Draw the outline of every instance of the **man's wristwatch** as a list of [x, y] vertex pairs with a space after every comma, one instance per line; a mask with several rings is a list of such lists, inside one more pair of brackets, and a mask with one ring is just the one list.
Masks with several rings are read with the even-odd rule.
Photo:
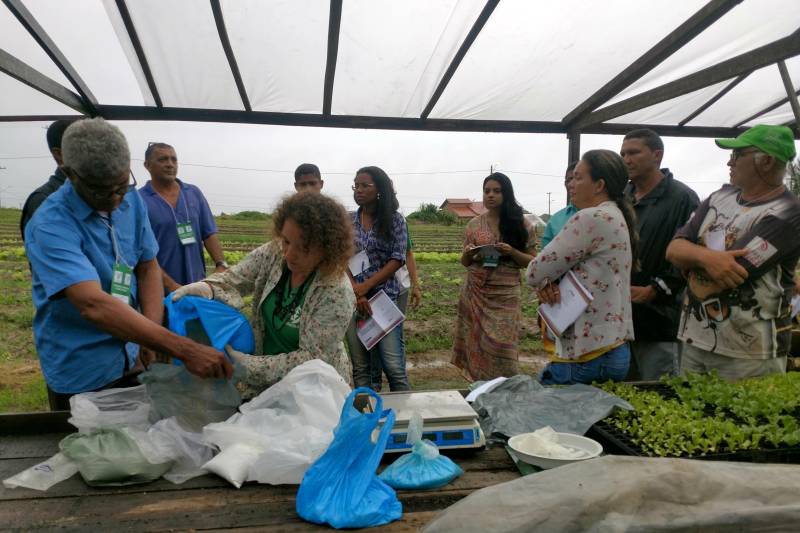
[[222, 267], [226, 269], [230, 268], [229, 267], [228, 263], [226, 261], [222, 260], [220, 261], [216, 261], [215, 266], [216, 268]]

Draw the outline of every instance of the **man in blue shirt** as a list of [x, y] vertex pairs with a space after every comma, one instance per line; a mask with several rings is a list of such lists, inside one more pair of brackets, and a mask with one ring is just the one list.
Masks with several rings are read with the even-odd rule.
[[[574, 205], [570, 202], [568, 197], [567, 206], [551, 216], [547, 223], [541, 240], [540, 249], [544, 249], [547, 245], [560, 231], [566, 223], [577, 211]], [[565, 173], [564, 186], [567, 188], [572, 179], [574, 169], [578, 162], [573, 160], [568, 166]]]
[[201, 376], [230, 377], [233, 369], [222, 353], [174, 334], [160, 326], [163, 314], [160, 267], [155, 259], [158, 248], [148, 222], [145, 207], [130, 183], [130, 155], [126, 141], [120, 130], [100, 118], [75, 122], [65, 132], [62, 147], [67, 182], [44, 202], [26, 227], [25, 234], [26, 253], [31, 265], [33, 302], [36, 310], [33, 325], [36, 346], [49, 394], [51, 409], [69, 409], [69, 396], [78, 393], [134, 384], [129, 372], [133, 362], [124, 349], [127, 340], [143, 346], [139, 356], [143, 364], [150, 363], [155, 351], [168, 354], [183, 361], [189, 371]]
[[174, 147], [164, 143], [151, 143], [146, 150], [144, 165], [152, 179], [138, 191], [146, 205], [150, 223], [159, 247], [157, 258], [162, 269], [163, 283], [166, 292], [171, 292], [181, 286], [206, 278], [203, 244], [216, 265], [216, 272], [222, 272], [227, 268], [214, 219], [207, 202], [199, 188], [177, 179], [178, 161]]

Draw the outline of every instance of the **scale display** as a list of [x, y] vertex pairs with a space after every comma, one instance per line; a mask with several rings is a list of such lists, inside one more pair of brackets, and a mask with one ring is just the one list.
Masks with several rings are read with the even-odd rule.
[[[453, 446], [472, 447], [481, 440], [480, 428], [474, 428], [472, 429], [464, 429], [458, 430], [452, 429], [437, 431], [423, 431], [423, 439], [432, 441], [440, 448], [455, 447]], [[392, 432], [386, 446], [387, 450], [406, 450], [411, 448], [411, 445], [406, 443], [407, 437], [407, 432]]]

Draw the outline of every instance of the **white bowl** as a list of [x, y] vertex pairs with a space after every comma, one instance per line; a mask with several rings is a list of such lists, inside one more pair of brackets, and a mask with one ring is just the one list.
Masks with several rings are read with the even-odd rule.
[[519, 460], [539, 467], [544, 469], [548, 469], [583, 460], [590, 459], [599, 456], [603, 450], [602, 446], [595, 440], [585, 437], [568, 433], [557, 432], [558, 443], [565, 446], [586, 452], [586, 456], [576, 459], [559, 459], [538, 455], [526, 448], [527, 441], [532, 433], [526, 433], [514, 436], [508, 440], [508, 444]]

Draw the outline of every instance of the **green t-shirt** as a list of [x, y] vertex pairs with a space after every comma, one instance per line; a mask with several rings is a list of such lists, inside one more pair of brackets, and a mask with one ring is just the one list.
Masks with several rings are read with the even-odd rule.
[[306, 293], [315, 275], [313, 272], [299, 287], [292, 288], [290, 282], [291, 274], [288, 268], [284, 267], [284, 272], [279, 282], [262, 303], [261, 310], [264, 326], [263, 349], [264, 355], [273, 355], [291, 352], [299, 349], [299, 320]]

